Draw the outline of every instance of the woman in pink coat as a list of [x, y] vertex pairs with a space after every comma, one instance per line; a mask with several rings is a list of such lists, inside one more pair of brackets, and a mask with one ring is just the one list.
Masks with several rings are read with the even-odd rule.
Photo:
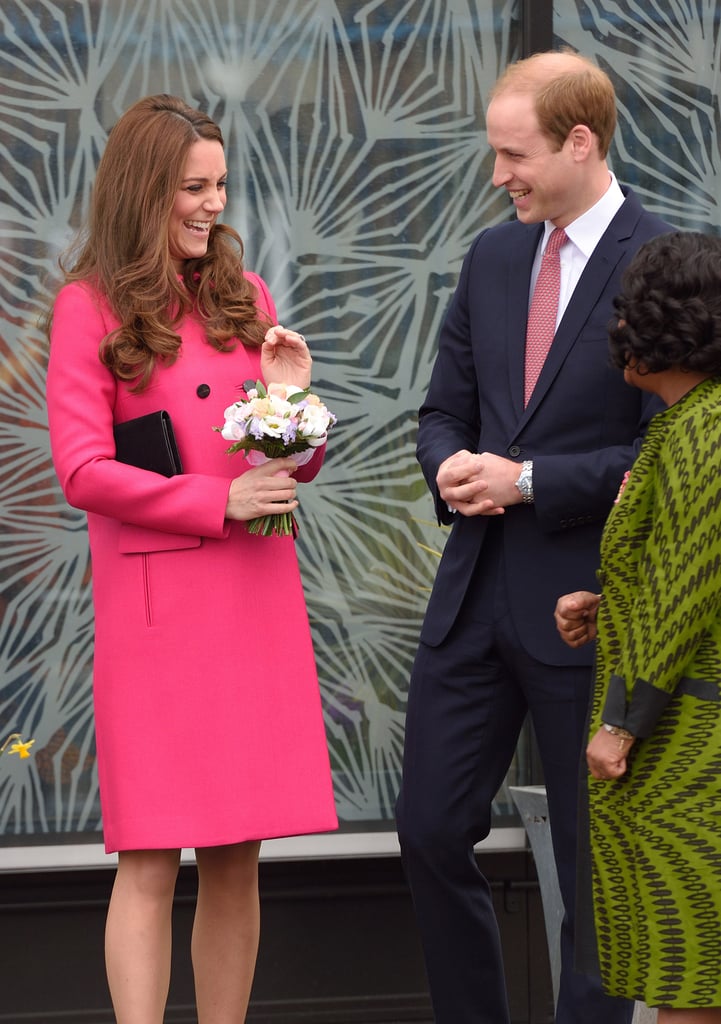
[[[297, 482], [311, 480], [321, 467], [323, 447], [300, 469], [288, 458], [252, 468], [213, 430], [247, 379], [288, 383], [308, 387], [312, 361], [302, 335], [278, 326], [273, 302], [262, 279], [243, 270], [240, 238], [216, 220], [226, 204], [226, 169], [221, 131], [207, 116], [166, 95], [135, 103], [112, 130], [96, 177], [90, 221], [51, 313], [48, 397], [51, 444], [57, 472], [69, 504], [87, 510], [96, 622], [94, 692], [100, 789], [106, 850], [120, 855], [106, 927], [106, 964], [118, 1024], [161, 1024], [169, 984], [172, 904], [181, 848], [195, 848], [199, 883], [192, 947], [199, 1024], [235, 1024], [245, 1019], [258, 942], [257, 856], [262, 838], [330, 830], [337, 826], [312, 644], [293, 538], [251, 536], [245, 523], [254, 517], [297, 507]], [[117, 461], [113, 425], [162, 409], [170, 414], [184, 471], [171, 477]]]

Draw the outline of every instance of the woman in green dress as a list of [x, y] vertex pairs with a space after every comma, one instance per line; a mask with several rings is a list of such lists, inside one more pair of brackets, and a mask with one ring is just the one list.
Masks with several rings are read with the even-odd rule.
[[603, 595], [579, 592], [559, 598], [555, 620], [565, 641], [574, 647], [598, 639], [587, 754], [588, 776], [589, 905], [593, 907], [596, 958], [605, 989], [612, 995], [640, 1000], [659, 1008], [658, 1024], [721, 1024], [721, 238], [688, 232], [663, 235], [645, 244], [627, 269], [616, 305], [618, 321], [610, 330], [612, 363], [623, 370], [627, 383], [656, 394], [667, 407], [653, 418], [637, 459], [623, 481], [603, 534], [599, 578]]

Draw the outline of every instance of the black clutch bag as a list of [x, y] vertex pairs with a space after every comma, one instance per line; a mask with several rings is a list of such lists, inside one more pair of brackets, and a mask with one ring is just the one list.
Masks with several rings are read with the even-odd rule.
[[116, 460], [169, 477], [182, 473], [182, 466], [170, 417], [167, 411], [161, 410], [114, 425], [113, 429], [116, 446]]

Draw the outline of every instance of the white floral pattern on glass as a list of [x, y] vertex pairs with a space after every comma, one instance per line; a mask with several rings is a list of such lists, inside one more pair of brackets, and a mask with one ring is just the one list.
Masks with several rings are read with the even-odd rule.
[[[438, 331], [464, 254], [477, 230], [511, 215], [506, 200], [491, 186], [492, 160], [484, 139], [483, 110], [489, 88], [506, 63], [520, 54], [520, 0], [264, 0], [231, 5], [221, 0], [3, 0], [0, 12], [0, 588], [0, 729], [30, 731], [37, 741], [25, 770], [0, 778], [0, 834], [81, 832], [99, 829], [90, 683], [93, 625], [84, 516], [65, 505], [51, 466], [44, 412], [45, 343], [36, 320], [52, 291], [55, 260], [80, 223], [109, 126], [140, 95], [167, 90], [207, 109], [224, 129], [230, 175], [226, 219], [244, 235], [248, 266], [267, 278], [282, 319], [307, 336], [314, 356], [313, 386], [339, 417], [327, 463], [317, 481], [304, 491], [299, 549], [317, 653], [339, 812], [346, 822], [391, 819], [400, 768], [406, 688], [422, 615], [443, 540], [414, 457], [416, 412], [427, 387]], [[715, 6], [672, 0], [559, 0], [554, 5], [557, 36], [599, 60], [620, 88], [620, 126], [612, 157], [617, 176], [637, 188], [646, 204], [680, 226], [719, 229], [719, 22]]]

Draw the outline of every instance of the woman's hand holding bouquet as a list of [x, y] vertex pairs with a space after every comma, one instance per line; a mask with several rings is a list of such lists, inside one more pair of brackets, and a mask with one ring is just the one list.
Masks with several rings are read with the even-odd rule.
[[225, 410], [225, 422], [219, 433], [232, 444], [227, 450], [228, 455], [243, 451], [250, 466], [259, 467], [278, 459], [266, 473], [256, 474], [253, 488], [244, 493], [242, 476], [236, 479], [231, 490], [231, 502], [243, 503], [243, 509], [253, 502], [262, 507], [268, 503], [285, 502], [289, 506], [282, 512], [260, 513], [248, 519], [248, 531], [253, 534], [287, 536], [295, 535], [296, 527], [293, 513], [298, 504], [295, 498], [295, 481], [288, 478], [292, 471], [312, 458], [314, 449], [326, 443], [328, 430], [336, 423], [336, 418], [314, 393], [297, 385], [271, 382], [266, 388], [261, 381], [245, 381], [242, 397]]

